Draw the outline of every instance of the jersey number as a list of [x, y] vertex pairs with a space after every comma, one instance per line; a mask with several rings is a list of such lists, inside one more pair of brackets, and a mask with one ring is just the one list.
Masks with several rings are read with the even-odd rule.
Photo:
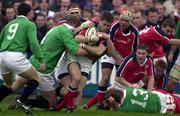
[[8, 40], [12, 40], [14, 37], [18, 28], [19, 24], [18, 23], [14, 23], [16, 24], [13, 24], [9, 26], [9, 31], [8, 29], [9, 35], [7, 37]]
[[148, 92], [146, 91], [144, 91], [140, 89], [134, 89], [133, 91], [133, 95], [136, 97], [144, 96], [143, 99], [143, 101], [139, 101], [135, 99], [131, 99], [131, 103], [134, 104], [140, 105], [142, 108], [145, 108], [147, 104], [145, 101], [148, 100]]

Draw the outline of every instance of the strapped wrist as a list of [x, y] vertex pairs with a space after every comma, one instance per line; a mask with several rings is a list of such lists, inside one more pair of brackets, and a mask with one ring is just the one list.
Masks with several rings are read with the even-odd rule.
[[90, 36], [88, 36], [88, 42], [91, 42], [92, 41], [92, 37]]
[[86, 47], [85, 46], [85, 43], [82, 43], [82, 48]]

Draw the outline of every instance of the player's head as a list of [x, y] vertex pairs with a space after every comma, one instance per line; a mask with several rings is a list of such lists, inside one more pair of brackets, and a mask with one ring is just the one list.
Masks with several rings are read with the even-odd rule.
[[31, 6], [25, 3], [21, 3], [18, 7], [17, 9], [18, 13], [18, 15], [22, 15], [27, 16], [31, 15], [32, 11], [31, 7], [29, 7]]
[[110, 29], [112, 21], [113, 21], [113, 15], [108, 11], [104, 11], [101, 16], [101, 21], [99, 23], [98, 27], [98, 31], [102, 32], [106, 32]]
[[168, 35], [172, 35], [173, 32], [176, 26], [174, 20], [170, 19], [165, 19], [162, 24], [161, 26], [161, 30]]
[[114, 109], [112, 110], [116, 110], [119, 106], [119, 104], [120, 104], [123, 97], [123, 93], [119, 90], [111, 89], [113, 90], [109, 90], [106, 95], [105, 98], [105, 103], [108, 107]]
[[167, 67], [167, 65], [165, 61], [160, 59], [161, 60], [156, 61], [155, 64], [155, 77], [157, 78], [161, 78], [163, 75]]
[[135, 54], [136, 54], [136, 59], [138, 63], [142, 64], [145, 60], [148, 54], [148, 48], [145, 44], [141, 44], [137, 46]]
[[73, 21], [78, 27], [80, 24], [80, 17], [81, 13], [79, 4], [75, 3], [71, 3], [68, 7], [68, 11], [67, 15], [68, 13], [67, 17], [67, 21], [71, 21], [72, 22]]
[[132, 22], [132, 13], [128, 10], [122, 10], [119, 18], [120, 26], [122, 30], [126, 30], [130, 25]]
[[71, 3], [68, 7], [68, 15], [75, 17], [79, 19], [81, 15], [81, 10], [79, 4], [75, 3]]

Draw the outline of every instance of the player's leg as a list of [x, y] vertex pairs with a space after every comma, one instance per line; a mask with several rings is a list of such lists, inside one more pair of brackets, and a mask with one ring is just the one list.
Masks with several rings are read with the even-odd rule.
[[13, 52], [7, 51], [9, 52], [5, 52], [6, 57], [3, 60], [4, 64], [5, 63], [9, 70], [11, 70], [14, 74], [18, 74], [19, 75], [25, 79], [27, 79], [28, 80], [26, 84], [26, 86], [23, 91], [21, 95], [17, 100], [16, 105], [17, 103], [17, 108], [19, 108], [24, 109], [22, 110], [26, 112], [25, 113], [31, 114], [31, 112], [29, 112], [28, 106], [27, 108], [24, 104], [28, 97], [32, 94], [39, 84], [39, 77], [35, 69], [26, 58], [26, 57], [23, 53], [19, 52]]
[[84, 106], [83, 108], [87, 109], [93, 105], [98, 102], [98, 104], [101, 104], [102, 103], [107, 89], [107, 85], [111, 76], [112, 70], [115, 63], [115, 60], [111, 57], [109, 57], [105, 55], [106, 56], [103, 56], [101, 60], [102, 64], [102, 77], [98, 85], [98, 89], [96, 94], [89, 100], [88, 101]]
[[176, 85], [180, 80], [180, 72], [179, 74], [180, 70], [180, 65], [176, 64], [175, 64], [171, 70], [169, 76], [169, 78], [168, 83], [165, 89], [170, 92], [174, 92], [173, 91]]
[[27, 82], [28, 80], [21, 77], [17, 75], [16, 76], [11, 88], [12, 88], [13, 92], [16, 93], [20, 88], [24, 87], [24, 86]]
[[10, 72], [6, 74], [2, 74], [2, 75], [4, 82], [2, 86], [0, 88], [0, 102], [6, 97], [10, 94], [13, 93], [12, 88], [11, 90], [11, 86], [13, 82], [12, 76], [12, 72]]
[[82, 97], [83, 90], [86, 84], [88, 76], [88, 74], [84, 72], [81, 72], [82, 76], [81, 80], [79, 84], [78, 90], [79, 94], [78, 95], [75, 99], [75, 102], [74, 103], [76, 107], [80, 104]]
[[[78, 63], [77, 62], [76, 56], [70, 55], [72, 54], [67, 53], [65, 56], [65, 58], [61, 61], [59, 66], [62, 67], [63, 65], [63, 69], [65, 70], [69, 69], [68, 70], [69, 74], [71, 77], [71, 82], [67, 85], [69, 85], [68, 87], [68, 91], [66, 95], [64, 97], [62, 101], [57, 105], [57, 109], [59, 110], [66, 106], [67, 108], [67, 112], [68, 112], [72, 109], [74, 109], [74, 98], [77, 97], [78, 93], [78, 88], [81, 77], [80, 67]], [[62, 74], [62, 72], [64, 72], [66, 71], [62, 71], [62, 70], [60, 67], [59, 69], [61, 73], [60, 73], [58, 74]], [[63, 63], [64, 61], [65, 63], [66, 64], [62, 65]], [[68, 67], [65, 69], [64, 68], [64, 67]], [[69, 108], [70, 110], [68, 110]]]
[[53, 71], [52, 73], [46, 74], [40, 74], [41, 78], [41, 82], [38, 88], [40, 92], [44, 99], [46, 99], [49, 103], [49, 108], [54, 107], [55, 107], [57, 103], [56, 90], [56, 84], [55, 80], [53, 76]]

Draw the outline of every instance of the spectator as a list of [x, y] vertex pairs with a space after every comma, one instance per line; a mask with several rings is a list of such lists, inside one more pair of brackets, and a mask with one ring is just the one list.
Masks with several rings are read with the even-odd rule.
[[136, 28], [138, 28], [139, 31], [143, 30], [145, 27], [146, 20], [145, 17], [144, 12], [141, 10], [136, 10], [138, 11], [134, 11], [133, 14], [133, 23]]
[[144, 5], [145, 5], [144, 9], [145, 8], [144, 10], [146, 11], [151, 8], [154, 7], [154, 0], [144, 0]]
[[158, 13], [157, 8], [156, 10], [153, 6], [152, 8], [148, 9], [146, 13], [147, 19], [145, 26], [147, 28], [151, 27], [152, 26], [157, 26], [158, 24]]
[[157, 9], [158, 13], [158, 24], [161, 24], [167, 17], [165, 15], [165, 10], [166, 10], [164, 5], [160, 3], [156, 3], [155, 8]]
[[179, 19], [180, 21], [180, 0], [175, 0], [175, 7], [174, 16], [173, 14], [176, 24], [178, 21]]
[[100, 14], [102, 10], [102, 0], [91, 0], [91, 8], [93, 9], [93, 13], [99, 12]]
[[48, 17], [46, 21], [47, 31], [48, 31], [53, 27], [55, 26], [55, 22], [54, 18], [49, 17], [49, 19]]
[[15, 18], [16, 16], [16, 12], [13, 6], [9, 6], [6, 8], [5, 15], [5, 16], [8, 22], [9, 22]]
[[85, 20], [91, 20], [94, 16], [94, 14], [91, 9], [83, 9], [82, 16]]
[[58, 12], [59, 11], [61, 6], [61, 1], [63, 0], [52, 0], [54, 1], [50, 4], [49, 9], [55, 12]]
[[39, 0], [39, 8], [36, 10], [35, 11], [36, 14], [42, 14], [48, 17], [54, 17], [55, 14], [56, 13], [50, 10], [49, 9], [49, 0]]
[[37, 30], [38, 32], [39, 30], [40, 34], [41, 32], [44, 37], [47, 31], [46, 23], [46, 19], [45, 15], [41, 14], [37, 14], [35, 18], [35, 23], [37, 27]]

